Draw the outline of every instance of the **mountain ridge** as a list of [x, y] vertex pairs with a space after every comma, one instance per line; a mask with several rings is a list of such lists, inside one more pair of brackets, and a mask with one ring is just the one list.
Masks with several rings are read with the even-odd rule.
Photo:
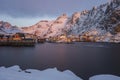
[[[17, 30], [19, 30], [15, 32], [20, 32], [33, 34], [38, 36], [42, 38], [46, 38], [62, 36], [60, 35], [65, 34], [68, 36], [72, 35], [73, 36], [80, 37], [80, 40], [83, 41], [88, 41], [105, 42], [120, 42], [120, 0], [112, 0], [112, 1], [101, 5], [96, 7], [94, 7], [90, 10], [85, 10], [81, 12], [76, 12], [71, 15], [73, 16], [68, 16], [65, 13], [61, 15], [55, 20], [50, 21], [46, 20], [43, 20], [39, 22], [34, 25], [27, 27], [22, 27], [21, 29], [17, 28], [15, 29]], [[2, 31], [4, 31], [8, 33], [7, 31], [2, 29]], [[15, 31], [12, 32], [13, 34]], [[10, 23], [9, 26], [11, 26]], [[11, 30], [10, 28], [9, 32]], [[1, 31], [1, 26], [0, 29]]]

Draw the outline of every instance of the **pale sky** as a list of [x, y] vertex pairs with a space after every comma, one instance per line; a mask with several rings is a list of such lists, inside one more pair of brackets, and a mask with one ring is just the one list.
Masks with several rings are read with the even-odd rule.
[[110, 0], [0, 0], [0, 22], [1, 20], [10, 22], [12, 25], [16, 25], [20, 27], [23, 26], [29, 26], [34, 24], [41, 20], [51, 20], [57, 18], [57, 16], [62, 15], [60, 14], [67, 13], [68, 15], [72, 15], [72, 13], [77, 12], [84, 11], [82, 10], [88, 9], [88, 10], [92, 8], [94, 6], [99, 6], [99, 5], [107, 2]]

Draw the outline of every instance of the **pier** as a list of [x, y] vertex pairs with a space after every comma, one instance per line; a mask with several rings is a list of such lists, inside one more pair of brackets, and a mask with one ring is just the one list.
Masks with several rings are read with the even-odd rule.
[[13, 40], [9, 41], [0, 41], [0, 46], [18, 46], [16, 47], [22, 46], [26, 46], [30, 47], [31, 45], [31, 47], [34, 46], [35, 46], [35, 41], [33, 40], [26, 40], [16, 41]]

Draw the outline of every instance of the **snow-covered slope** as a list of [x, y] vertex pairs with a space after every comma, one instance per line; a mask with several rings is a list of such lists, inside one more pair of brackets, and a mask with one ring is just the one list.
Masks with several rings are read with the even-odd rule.
[[59, 35], [63, 33], [62, 29], [63, 30], [64, 29], [66, 22], [68, 18], [66, 14], [62, 14], [64, 15], [59, 16], [56, 20], [52, 21], [43, 20], [32, 26], [28, 27], [24, 27], [22, 28], [25, 33], [29, 33], [34, 34], [41, 37], [42, 38], [47, 38], [51, 36], [51, 37]]
[[0, 21], [0, 34], [15, 34], [13, 33], [21, 32], [21, 29], [16, 26], [12, 26], [10, 23], [6, 22]]
[[84, 11], [80, 13], [80, 17], [78, 21], [74, 24], [71, 27], [68, 31], [68, 33], [72, 34], [73, 35], [89, 36], [93, 36], [97, 38], [100, 38], [95, 41], [109, 41], [113, 42], [116, 40], [113, 37], [117, 35], [120, 31], [115, 32], [117, 31], [115, 31], [116, 26], [118, 26], [118, 28], [119, 30], [120, 26], [117, 25], [119, 25], [120, 25], [120, 0], [113, 0], [109, 3], [103, 4], [97, 7], [93, 7], [93, 9], [87, 11], [87, 10]]

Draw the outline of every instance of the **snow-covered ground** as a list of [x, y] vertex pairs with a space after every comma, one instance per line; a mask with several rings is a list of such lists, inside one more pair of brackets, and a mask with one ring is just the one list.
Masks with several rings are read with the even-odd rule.
[[[0, 80], [84, 80], [78, 77], [72, 72], [68, 70], [61, 72], [56, 69], [57, 68], [53, 68], [47, 69], [42, 71], [33, 69], [21, 70], [19, 66], [14, 66], [6, 68], [4, 67], [0, 67]], [[94, 76], [88, 79], [91, 80], [120, 80], [120, 77], [112, 75], [98, 75]]]
[[3, 67], [0, 67], [0, 80], [83, 80], [81, 79], [75, 75], [75, 74], [68, 70], [61, 72], [59, 71], [55, 68], [47, 69], [42, 71], [33, 69], [29, 69], [22, 71], [24, 70], [21, 70], [19, 66], [15, 66], [7, 68]]
[[88, 80], [120, 80], [120, 77], [119, 77], [112, 75], [97, 75], [92, 77]]

